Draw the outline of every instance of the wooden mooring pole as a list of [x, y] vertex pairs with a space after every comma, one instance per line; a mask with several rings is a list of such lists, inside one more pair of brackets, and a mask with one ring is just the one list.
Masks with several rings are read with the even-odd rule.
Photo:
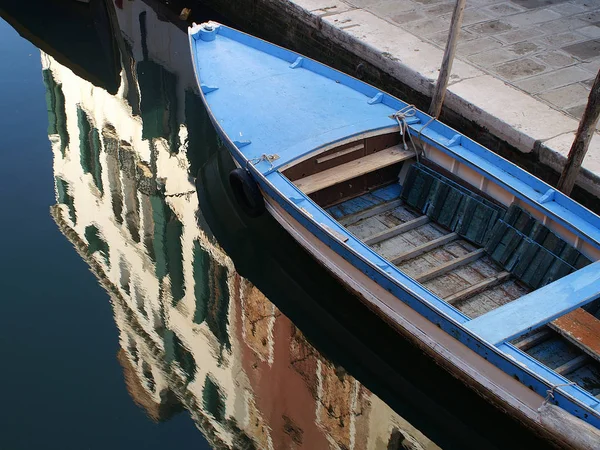
[[452, 17], [450, 27], [448, 38], [443, 58], [442, 63], [429, 110], [429, 115], [438, 118], [441, 111], [454, 58], [456, 51], [457, 43], [460, 32], [466, 0], [457, 0], [455, 6]]
[[557, 185], [557, 189], [569, 196], [575, 184], [576, 179], [592, 138], [593, 138], [600, 114], [600, 70], [596, 77], [590, 92], [587, 105], [580, 123], [573, 143], [570, 149], [566, 164], [562, 172]]

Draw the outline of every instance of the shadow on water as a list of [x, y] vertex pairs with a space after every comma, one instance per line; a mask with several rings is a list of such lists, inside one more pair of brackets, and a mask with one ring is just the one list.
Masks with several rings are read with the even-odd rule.
[[[543, 448], [536, 438], [450, 376], [384, 324], [303, 251], [268, 214], [256, 219], [246, 218], [233, 202], [227, 179], [234, 164], [214, 133], [198, 94], [187, 46], [186, 26], [168, 7], [151, 1], [110, 2], [101, 15], [119, 55], [118, 90], [111, 85], [114, 74], [103, 77], [81, 54], [53, 45], [45, 34], [35, 42], [41, 46], [49, 124], [48, 133], [53, 152], [56, 201], [50, 211], [57, 225], [109, 294], [119, 334], [118, 358], [130, 396], [156, 422], [166, 421], [185, 409], [213, 447], [246, 448], [366, 448], [373, 449], [428, 448], [495, 448], [512, 447]], [[210, 11], [199, 11], [197, 17], [214, 17]], [[15, 17], [10, 23], [26, 24]]]

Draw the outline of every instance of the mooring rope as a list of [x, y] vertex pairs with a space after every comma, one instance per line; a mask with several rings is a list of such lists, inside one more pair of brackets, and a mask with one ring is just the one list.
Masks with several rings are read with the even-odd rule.
[[419, 152], [415, 144], [409, 131], [407, 120], [408, 118], [416, 116], [416, 108], [412, 105], [408, 105], [391, 115], [398, 122], [400, 135], [402, 139], [403, 146], [405, 150], [408, 150], [408, 145], [406, 139], [407, 134], [408, 138], [414, 150], [417, 161], [419, 161]]
[[547, 404], [548, 404], [551, 398], [554, 399], [554, 390], [559, 387], [571, 386], [572, 385], [576, 385], [578, 384], [574, 382], [571, 382], [567, 383], [553, 385], [548, 391], [547, 389], [547, 395], [544, 401], [538, 410], [539, 413], [541, 409], [541, 408]]
[[249, 163], [255, 166], [256, 165], [263, 161], [269, 162], [271, 170], [273, 167], [273, 161], [277, 160], [280, 157], [277, 155], [272, 155], [262, 154], [260, 157], [247, 160], [247, 164], [246, 165]]

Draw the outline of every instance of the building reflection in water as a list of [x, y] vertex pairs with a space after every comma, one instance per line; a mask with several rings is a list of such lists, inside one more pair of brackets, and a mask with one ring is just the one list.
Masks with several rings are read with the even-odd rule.
[[[118, 30], [122, 65], [121, 84], [115, 96], [79, 77], [48, 55], [41, 53], [49, 119], [48, 133], [54, 155], [56, 203], [50, 210], [53, 218], [109, 294], [120, 335], [120, 348], [117, 357], [123, 368], [125, 383], [132, 398], [154, 421], [164, 421], [186, 409], [207, 439], [216, 447], [273, 449], [288, 448], [392, 449], [437, 447], [349, 374], [323, 357], [284, 314], [247, 280], [236, 273], [232, 261], [198, 223], [201, 218], [192, 177], [202, 162], [219, 145], [198, 99], [185, 33], [143, 1], [119, 2], [111, 17]], [[203, 150], [192, 153], [187, 150], [193, 145]]]

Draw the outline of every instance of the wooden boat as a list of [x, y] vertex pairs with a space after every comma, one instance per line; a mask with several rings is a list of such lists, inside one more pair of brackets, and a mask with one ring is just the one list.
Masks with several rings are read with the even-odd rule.
[[494, 404], [556, 444], [578, 448], [600, 448], [600, 263], [600, 218], [550, 186], [459, 133], [400, 100], [315, 61], [217, 23], [209, 22], [189, 29], [192, 56], [202, 96], [214, 126], [239, 167], [229, 177], [236, 197], [248, 215], [259, 215], [265, 208], [306, 250], [379, 315], [453, 374]]

